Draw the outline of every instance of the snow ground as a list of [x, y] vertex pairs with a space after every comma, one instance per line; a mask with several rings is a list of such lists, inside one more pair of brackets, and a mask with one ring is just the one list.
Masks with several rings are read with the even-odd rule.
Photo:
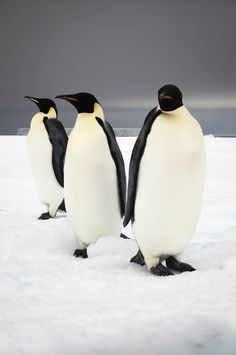
[[[128, 262], [137, 249], [135, 241], [119, 239], [109, 236], [101, 239], [88, 250], [89, 258], [85, 260], [77, 259], [72, 256], [75, 246], [75, 237], [65, 215], [61, 214], [56, 219], [47, 221], [38, 221], [37, 217], [41, 214], [42, 209], [38, 202], [26, 155], [26, 137], [12, 137], [0, 136], [0, 344], [0, 355], [77, 355], [89, 354], [114, 355], [179, 354], [183, 355], [214, 354], [225, 355], [236, 354], [236, 143], [236, 139], [206, 137], [208, 168], [205, 198], [200, 221], [196, 234], [185, 252], [184, 260], [197, 268], [197, 272], [180, 274], [171, 277], [161, 278], [150, 274], [146, 268]], [[119, 138], [119, 142], [127, 164], [135, 138]], [[131, 232], [129, 225], [125, 232], [129, 236]]]

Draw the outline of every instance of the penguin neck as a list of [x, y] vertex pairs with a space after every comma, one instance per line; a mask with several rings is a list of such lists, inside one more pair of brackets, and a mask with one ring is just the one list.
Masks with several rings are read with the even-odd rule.
[[42, 112], [37, 112], [39, 113], [36, 113], [33, 117], [31, 121], [31, 126], [29, 127], [34, 128], [36, 127], [43, 122], [43, 120], [45, 117], [49, 119], [54, 118], [54, 119], [57, 118], [52, 115], [48, 115]]
[[176, 109], [177, 110], [169, 111], [162, 111], [166, 116], [167, 117], [176, 117], [180, 116], [180, 117], [184, 115], [189, 114], [189, 112], [185, 106], [183, 104], [182, 106]]
[[31, 121], [31, 128], [35, 128], [36, 127], [43, 122], [43, 120], [45, 116], [46, 115], [42, 112], [37, 112], [39, 113], [36, 113], [33, 117]]
[[97, 110], [92, 113], [78, 113], [75, 124], [75, 128], [78, 128], [79, 125], [83, 124], [87, 124], [96, 123], [97, 125], [96, 117], [100, 117], [104, 122], [105, 120], [104, 114], [102, 109], [98, 112]]

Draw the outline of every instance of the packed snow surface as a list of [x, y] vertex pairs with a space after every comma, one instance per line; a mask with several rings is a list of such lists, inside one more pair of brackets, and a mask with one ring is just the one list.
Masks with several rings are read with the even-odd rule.
[[[60, 355], [97, 354], [114, 355], [179, 354], [183, 355], [202, 354], [236, 355], [236, 139], [205, 137], [207, 156], [207, 177], [203, 207], [198, 227], [194, 237], [183, 255], [183, 260], [194, 266], [198, 271], [166, 277], [153, 276], [145, 267], [129, 263], [137, 248], [135, 241], [116, 238], [112, 236], [104, 237], [88, 249], [89, 259], [76, 259], [73, 255], [76, 244], [76, 238], [65, 214], [58, 214], [57, 218], [46, 221], [40, 221], [36, 218], [45, 210], [39, 203], [27, 159], [25, 137], [11, 137], [1, 136], [0, 142], [0, 355]], [[119, 138], [118, 141], [124, 155], [127, 168], [135, 138]], [[131, 237], [131, 229], [129, 225], [123, 232]]]

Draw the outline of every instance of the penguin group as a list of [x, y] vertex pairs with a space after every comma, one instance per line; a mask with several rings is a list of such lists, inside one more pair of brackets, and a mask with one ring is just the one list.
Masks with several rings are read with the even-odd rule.
[[94, 95], [89, 93], [67, 94], [55, 96], [73, 105], [78, 113], [74, 127], [68, 139], [65, 129], [57, 117], [57, 109], [55, 103], [50, 99], [25, 96], [38, 106], [39, 112], [33, 116], [27, 139], [28, 157], [37, 188], [40, 202], [47, 207], [47, 212], [42, 214], [39, 219], [53, 218], [59, 209], [65, 211], [77, 237], [77, 247], [73, 256], [87, 258], [87, 248], [101, 237], [108, 235], [121, 236], [122, 220], [124, 228], [131, 221], [134, 237], [139, 248], [137, 253], [130, 261], [147, 267], [152, 274], [163, 276], [173, 275], [173, 270], [180, 272], [195, 270], [192, 266], [181, 261], [181, 256], [195, 231], [199, 217], [202, 203], [205, 177], [205, 157], [204, 138], [200, 125], [183, 104], [183, 95], [177, 86], [168, 84], [158, 90], [158, 105], [149, 112], [134, 145], [130, 161], [129, 170], [128, 189], [127, 187], [124, 161], [112, 127], [106, 119], [102, 107]]

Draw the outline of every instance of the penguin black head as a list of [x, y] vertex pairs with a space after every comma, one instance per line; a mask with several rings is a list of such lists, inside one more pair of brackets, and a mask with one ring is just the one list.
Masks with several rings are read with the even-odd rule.
[[55, 110], [56, 117], [57, 115], [57, 109], [55, 103], [51, 99], [43, 98], [39, 98], [28, 96], [23, 96], [28, 99], [29, 99], [37, 105], [41, 113], [42, 111], [46, 116], [48, 115], [50, 111]]
[[182, 94], [178, 87], [174, 85], [169, 84], [162, 87], [158, 90], [158, 99], [160, 107], [161, 110], [166, 112], [173, 111], [177, 109], [182, 106], [183, 106], [182, 98]]
[[55, 97], [57, 98], [64, 99], [72, 104], [77, 109], [78, 113], [93, 113], [95, 110], [95, 104], [96, 104], [100, 105], [96, 98], [92, 94], [84, 92], [79, 93], [70, 95], [59, 95]]

